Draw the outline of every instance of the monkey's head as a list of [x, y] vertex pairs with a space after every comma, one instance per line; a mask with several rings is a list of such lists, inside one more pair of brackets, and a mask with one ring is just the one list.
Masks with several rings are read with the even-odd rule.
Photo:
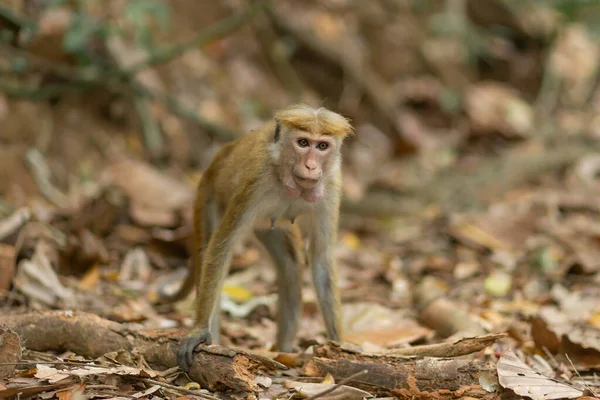
[[340, 115], [324, 108], [315, 109], [305, 105], [296, 105], [284, 110], [278, 111], [275, 115], [276, 124], [272, 154], [277, 165], [278, 175], [284, 186], [288, 195], [292, 197], [300, 197], [309, 202], [314, 202], [319, 200], [324, 196], [326, 184], [329, 178], [339, 173], [341, 157], [340, 149], [344, 138], [354, 130], [347, 119]]

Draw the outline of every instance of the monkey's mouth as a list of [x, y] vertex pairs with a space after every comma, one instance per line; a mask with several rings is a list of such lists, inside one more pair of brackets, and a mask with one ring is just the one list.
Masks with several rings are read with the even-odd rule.
[[304, 189], [314, 189], [318, 184], [320, 179], [316, 179], [304, 178], [294, 174], [293, 177], [298, 186], [299, 186]]

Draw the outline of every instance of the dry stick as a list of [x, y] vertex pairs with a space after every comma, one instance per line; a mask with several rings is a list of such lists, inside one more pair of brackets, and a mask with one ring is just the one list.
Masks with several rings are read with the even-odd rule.
[[320, 397], [322, 397], [330, 393], [349, 382], [359, 377], [361, 377], [368, 374], [368, 370], [364, 370], [359, 372], [358, 372], [344, 379], [338, 383], [327, 389], [321, 392], [307, 398], [304, 400], [314, 400]]
[[180, 393], [182, 393], [199, 397], [210, 400], [221, 400], [214, 396], [213, 396], [183, 388], [158, 381], [146, 378], [142, 378], [141, 380], [146, 383], [153, 385], [161, 386], [173, 391]]

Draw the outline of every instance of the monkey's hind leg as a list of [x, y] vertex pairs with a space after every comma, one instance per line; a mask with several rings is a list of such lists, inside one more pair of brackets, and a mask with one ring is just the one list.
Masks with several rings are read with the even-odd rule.
[[[219, 223], [216, 204], [211, 198], [206, 187], [201, 181], [194, 206], [194, 221], [193, 254], [191, 258], [189, 273], [180, 292], [184, 290], [190, 291], [196, 286], [196, 300], [198, 299], [201, 288], [201, 274], [204, 257], [208, 244], [213, 233], [216, 229]], [[178, 354], [178, 363], [182, 368], [187, 369], [191, 363], [191, 351], [187, 351], [190, 344], [190, 338], [197, 336], [197, 332], [193, 328], [187, 338], [182, 341]], [[211, 334], [217, 344], [219, 340], [219, 313], [218, 310], [213, 313], [212, 319]]]
[[269, 253], [277, 269], [277, 281], [279, 288], [277, 345], [278, 351], [291, 352], [294, 348], [294, 342], [297, 334], [302, 307], [302, 292], [303, 270], [305, 259], [300, 231], [295, 225], [288, 228], [278, 228], [270, 230], [260, 230], [255, 233]]

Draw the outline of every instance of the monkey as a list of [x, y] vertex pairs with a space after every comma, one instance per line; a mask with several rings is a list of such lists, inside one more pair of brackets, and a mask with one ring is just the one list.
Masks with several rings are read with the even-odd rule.
[[[216, 310], [225, 277], [228, 272], [234, 244], [253, 233], [269, 254], [277, 270], [277, 283], [279, 291], [276, 346], [279, 351], [292, 352], [300, 320], [302, 300], [301, 290], [304, 264], [310, 264], [315, 290], [329, 339], [340, 342], [342, 334], [340, 304], [334, 250], [337, 234], [341, 193], [341, 144], [354, 130], [349, 120], [341, 115], [322, 107], [316, 109], [300, 103], [275, 112], [273, 119], [260, 128], [238, 138], [222, 147], [202, 176], [198, 185], [194, 206], [194, 252], [188, 265], [188, 274], [179, 290], [171, 296], [163, 296], [167, 303], [184, 299], [196, 286], [195, 324], [178, 348], [177, 360], [182, 369], [187, 370], [191, 367], [194, 349], [200, 344], [219, 343], [219, 312]], [[304, 251], [303, 235], [295, 219], [303, 221], [308, 239], [308, 252]]]

